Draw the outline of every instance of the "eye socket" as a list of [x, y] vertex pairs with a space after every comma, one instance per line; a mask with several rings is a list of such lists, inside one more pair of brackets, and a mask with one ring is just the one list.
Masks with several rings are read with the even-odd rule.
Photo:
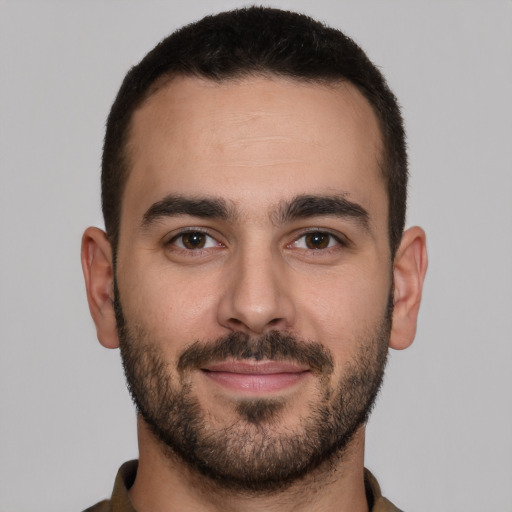
[[221, 246], [221, 244], [211, 236], [199, 230], [194, 230], [192, 231], [183, 232], [173, 237], [169, 242], [169, 244], [185, 250], [198, 250]]
[[312, 232], [306, 233], [299, 237], [292, 245], [296, 248], [310, 250], [325, 250], [342, 244], [339, 238], [328, 232], [318, 231], [314, 231]]

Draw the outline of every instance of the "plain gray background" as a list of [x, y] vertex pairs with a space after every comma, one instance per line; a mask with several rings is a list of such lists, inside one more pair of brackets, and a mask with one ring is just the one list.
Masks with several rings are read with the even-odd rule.
[[[297, 1], [261, 2], [309, 13], [351, 35], [383, 70], [402, 105], [408, 132], [411, 175], [409, 225], [420, 224], [427, 230], [430, 261], [417, 339], [410, 349], [392, 354], [383, 391], [368, 427], [367, 464], [378, 477], [385, 494], [407, 512], [512, 510], [510, 487], [512, 479], [512, 119], [512, 2], [503, 0], [479, 1]], [[137, 456], [134, 412], [124, 384], [118, 352], [100, 348], [88, 313], [79, 261], [80, 236], [85, 226], [102, 224], [99, 206], [99, 166], [105, 118], [125, 72], [162, 38], [179, 26], [212, 12], [244, 4], [239, 1], [0, 1], [0, 205], [1, 210], [0, 323], [0, 512], [79, 511], [110, 494], [118, 465]]]

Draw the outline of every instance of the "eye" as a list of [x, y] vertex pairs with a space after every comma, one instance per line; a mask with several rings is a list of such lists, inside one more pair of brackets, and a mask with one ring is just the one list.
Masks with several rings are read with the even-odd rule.
[[181, 249], [190, 250], [198, 250], [221, 246], [221, 244], [211, 236], [201, 231], [191, 231], [183, 232], [173, 238], [168, 243]]
[[312, 232], [306, 233], [299, 237], [292, 245], [296, 248], [310, 250], [322, 250], [341, 245], [341, 240], [330, 233], [319, 231], [314, 231]]

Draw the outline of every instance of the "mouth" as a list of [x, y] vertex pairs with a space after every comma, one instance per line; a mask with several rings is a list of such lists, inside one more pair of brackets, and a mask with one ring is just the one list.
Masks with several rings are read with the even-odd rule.
[[216, 384], [228, 390], [255, 395], [281, 391], [293, 387], [311, 374], [309, 370], [291, 362], [277, 361], [234, 360], [208, 364], [200, 370], [205, 376]]

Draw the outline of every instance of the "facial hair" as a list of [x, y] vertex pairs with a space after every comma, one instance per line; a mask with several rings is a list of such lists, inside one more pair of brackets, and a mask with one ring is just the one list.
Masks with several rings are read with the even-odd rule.
[[[287, 333], [272, 331], [260, 337], [251, 337], [241, 332], [231, 333], [214, 341], [197, 341], [182, 351], [175, 367], [166, 361], [165, 356], [147, 330], [137, 323], [130, 325], [124, 315], [116, 288], [114, 304], [122, 359], [129, 390], [138, 412], [168, 457], [180, 459], [194, 471], [214, 481], [221, 487], [241, 492], [261, 493], [284, 489], [321, 465], [341, 456], [358, 428], [367, 421], [382, 382], [387, 356], [391, 323], [392, 303], [388, 304], [387, 313], [374, 331], [361, 340], [357, 340], [357, 353], [344, 367], [338, 382], [331, 384], [334, 365], [330, 351], [319, 342], [301, 340]], [[201, 405], [191, 384], [190, 375], [210, 361], [228, 360], [261, 360], [288, 361], [307, 366], [316, 378], [316, 399], [309, 404], [309, 413], [293, 431], [280, 429], [279, 420], [287, 404], [286, 398], [250, 398], [238, 400], [235, 406], [236, 421], [221, 426], [214, 423], [211, 416]]]

